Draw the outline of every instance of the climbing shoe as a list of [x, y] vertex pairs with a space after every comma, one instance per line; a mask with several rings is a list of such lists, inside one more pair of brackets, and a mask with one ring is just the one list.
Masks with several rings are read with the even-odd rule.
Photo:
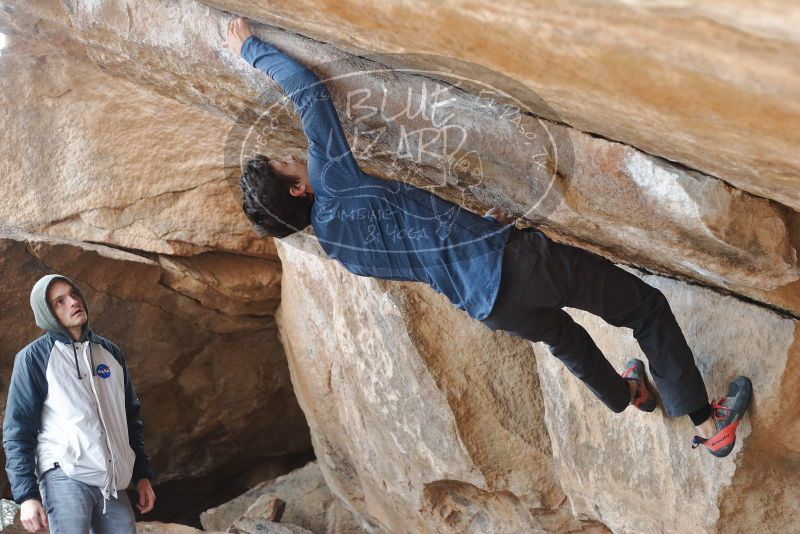
[[628, 361], [625, 371], [621, 375], [625, 380], [634, 382], [636, 385], [636, 390], [631, 402], [637, 409], [647, 412], [653, 412], [656, 406], [656, 399], [647, 387], [643, 361], [634, 358]]
[[703, 438], [695, 435], [691, 443], [693, 448], [703, 445], [713, 455], [719, 457], [727, 456], [733, 449], [736, 441], [736, 430], [748, 406], [752, 390], [751, 380], [743, 376], [738, 376], [730, 383], [726, 397], [711, 402], [712, 418], [718, 432], [709, 438]]

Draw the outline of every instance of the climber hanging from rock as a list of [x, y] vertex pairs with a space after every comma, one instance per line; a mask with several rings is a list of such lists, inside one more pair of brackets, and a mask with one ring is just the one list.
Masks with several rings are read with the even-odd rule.
[[[244, 18], [230, 20], [224, 46], [270, 76], [296, 105], [308, 143], [307, 162], [291, 156], [277, 161], [260, 154], [245, 164], [240, 182], [245, 214], [261, 234], [281, 238], [312, 225], [323, 250], [353, 274], [384, 279], [423, 282], [450, 299], [452, 303], [493, 330], [501, 329], [517, 337], [548, 344], [551, 352], [605, 404], [617, 414], [630, 405], [649, 413], [657, 406], [641, 360], [631, 358], [622, 374], [618, 374], [585, 330], [561, 308], [570, 307], [592, 312], [614, 326], [630, 328], [648, 360], [650, 372], [669, 417], [689, 415], [697, 431], [692, 447], [702, 446], [719, 458], [730, 453], [735, 443], [736, 429], [747, 408], [751, 391], [750, 379], [739, 376], [731, 382], [726, 396], [711, 403], [692, 353], [663, 293], [598, 255], [550, 240], [545, 234], [533, 228], [517, 229], [508, 213], [495, 207], [482, 217], [412, 185], [398, 181], [382, 179], [362, 172], [346, 139], [327, 88], [313, 72], [269, 44], [256, 38]], [[436, 231], [440, 214], [450, 214], [448, 232]]]

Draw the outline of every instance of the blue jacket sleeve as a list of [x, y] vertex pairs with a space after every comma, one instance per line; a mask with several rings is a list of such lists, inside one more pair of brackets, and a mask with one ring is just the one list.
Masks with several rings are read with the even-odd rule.
[[6, 470], [14, 500], [19, 504], [32, 498], [41, 500], [36, 477], [36, 457], [37, 435], [40, 428], [42, 405], [47, 394], [44, 361], [38, 361], [34, 349], [28, 348], [17, 355], [15, 359], [8, 394], [3, 424], [3, 442], [6, 458]]
[[[334, 190], [341, 187], [358, 186], [361, 173], [342, 129], [338, 115], [325, 84], [310, 70], [271, 45], [251, 36], [243, 43], [241, 55], [248, 63], [264, 72], [278, 84], [295, 105], [299, 113], [303, 129], [309, 143], [309, 157], [318, 159], [320, 163], [320, 173], [324, 178], [324, 183], [312, 183], [316, 189], [322, 188]], [[312, 181], [320, 176], [311, 176]]]

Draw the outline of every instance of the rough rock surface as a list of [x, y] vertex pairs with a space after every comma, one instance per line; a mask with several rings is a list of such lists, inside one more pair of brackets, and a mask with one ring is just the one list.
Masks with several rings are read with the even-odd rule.
[[0, 164], [5, 190], [0, 206], [4, 224], [18, 226], [34, 232], [85, 241], [104, 242], [128, 248], [168, 254], [191, 254], [208, 250], [245, 252], [261, 255], [275, 255], [270, 243], [254, 235], [224, 177], [223, 162], [225, 136], [232, 126], [228, 120], [203, 110], [186, 106], [153, 91], [112, 76], [85, 60], [61, 52], [37, 51], [25, 42], [0, 56], [4, 76], [0, 96], [0, 116], [6, 126], [0, 134], [4, 155]]
[[[796, 512], [800, 489], [800, 424], [796, 416], [800, 408], [796, 379], [800, 358], [798, 323], [766, 309], [706, 289], [655, 276], [644, 276], [645, 281], [664, 292], [692, 348], [711, 397], [723, 397], [729, 381], [739, 374], [750, 377], [754, 386], [750, 414], [738, 428], [736, 449], [727, 459], [719, 460], [702, 450], [692, 450], [688, 444], [694, 430], [688, 418], [668, 419], [660, 408], [653, 416], [630, 409], [617, 416], [599, 405], [588, 390], [557, 361], [542, 344], [534, 344], [545, 405], [546, 421], [553, 443], [553, 455], [561, 483], [577, 516], [600, 520], [616, 532], [792, 532], [800, 528], [800, 515]], [[644, 358], [629, 330], [615, 329], [589, 313], [571, 310], [574, 319], [586, 328], [618, 369], [632, 356]], [[768, 500], [768, 511], [759, 511]]]
[[[689, 446], [693, 428], [687, 418], [666, 419], [660, 409], [653, 416], [630, 410], [617, 417], [606, 409], [542, 347], [492, 332], [466, 316], [422, 284], [389, 283], [353, 276], [318, 251], [316, 241], [297, 235], [278, 244], [284, 267], [282, 303], [277, 316], [296, 392], [311, 427], [314, 448], [331, 490], [371, 522], [393, 532], [484, 532], [563, 531], [576, 526], [564, 524], [557, 511], [565, 493], [577, 518], [602, 522], [615, 532], [717, 532], [734, 524], [736, 533], [763, 528], [773, 531], [800, 527], [796, 510], [800, 454], [796, 441], [800, 426], [793, 416], [800, 408], [796, 387], [798, 363], [797, 321], [704, 288], [651, 275], [645, 280], [665, 292], [695, 354], [711, 394], [720, 395], [735, 374], [748, 374], [756, 385], [751, 414], [740, 427], [736, 452], [723, 462]], [[640, 353], [628, 330], [614, 329], [592, 315], [576, 314], [619, 369], [629, 357]], [[769, 513], [745, 515], [768, 499]], [[775, 480], [758, 471], [766, 461]]]
[[[796, 322], [758, 303], [800, 316], [798, 115], [798, 9], [785, 0], [758, 4], [625, 1], [473, 4], [413, 0], [394, 7], [355, 0], [321, 5], [298, 0], [267, 6], [245, 1], [6, 0], [0, 8], [0, 30], [11, 34], [11, 46], [1, 57], [2, 172], [6, 194], [0, 201], [0, 222], [38, 233], [123, 247], [136, 253], [20, 235], [3, 237], [0, 263], [11, 278], [0, 294], [20, 307], [2, 310], [14, 335], [1, 338], [0, 353], [11, 354], [36, 334], [24, 303], [32, 280], [49, 269], [64, 270], [87, 284], [100, 316], [116, 317], [101, 330], [127, 348], [137, 386], [144, 391], [148, 443], [163, 477], [196, 476], [237, 455], [282, 454], [308, 446], [302, 416], [291, 393], [272, 317], [281, 287], [280, 328], [297, 394], [312, 430], [318, 472], [261, 486], [230, 504], [223, 531], [264, 491], [278, 496], [281, 484], [311, 489], [306, 502], [284, 519], [315, 532], [495, 532], [640, 531], [798, 531], [800, 363]], [[265, 23], [256, 32], [325, 76], [363, 169], [389, 178], [412, 180], [476, 212], [498, 204], [530, 223], [624, 263], [730, 291], [730, 296], [671, 279], [646, 277], [667, 293], [714, 394], [734, 373], [751, 374], [757, 389], [735, 453], [723, 462], [687, 448], [689, 422], [633, 412], [611, 417], [542, 348], [486, 331], [424, 286], [368, 280], [348, 275], [300, 235], [279, 245], [285, 272], [283, 286], [272, 243], [252, 235], [226, 179], [236, 174], [239, 150], [266, 113], [260, 151], [301, 154], [305, 140], [275, 85], [219, 47], [225, 20], [240, 13]], [[617, 365], [637, 350], [629, 335], [576, 313]], [[449, 56], [367, 56], [365, 52], [432, 52]], [[384, 66], [412, 66], [429, 72], [387, 72]], [[7, 383], [10, 360], [2, 360], [0, 380]], [[368, 76], [341, 76], [375, 68]]]
[[235, 522], [226, 532], [230, 534], [315, 534], [311, 531], [303, 528], [296, 525], [284, 524], [273, 522], [264, 519], [242, 518]]
[[247, 510], [243, 516], [247, 518], [261, 518], [273, 522], [279, 522], [281, 519], [285, 510], [286, 502], [272, 495], [265, 494], [260, 496]]
[[183, 525], [173, 524], [167, 524], [159, 522], [141, 522], [136, 524], [137, 534], [199, 534], [205, 532], [194, 528]]
[[[301, 452], [309, 447], [308, 431], [303, 415], [293, 395], [284, 353], [278, 341], [274, 322], [270, 317], [227, 325], [221, 332], [212, 325], [226, 322], [223, 313], [203, 307], [190, 298], [160, 282], [164, 272], [158, 261], [107, 247], [20, 234], [5, 234], [0, 241], [0, 270], [3, 274], [0, 295], [6, 304], [3, 313], [4, 334], [0, 340], [0, 382], [5, 393], [15, 353], [40, 334], [28, 305], [29, 290], [38, 278], [53, 271], [67, 273], [81, 286], [88, 299], [90, 316], [95, 331], [111, 339], [122, 348], [142, 402], [146, 444], [160, 481], [188, 477], [202, 477], [238, 457], [251, 462]], [[1, 410], [6, 401], [3, 393]]]
[[[481, 76], [483, 83], [501, 83], [506, 75], [520, 81], [544, 98], [560, 118], [579, 130], [597, 133], [725, 179], [737, 187], [800, 209], [800, 136], [794, 126], [800, 119], [800, 7], [788, 0], [758, 2], [715, 0], [699, 3], [669, 1], [615, 0], [599, 2], [499, 0], [490, 4], [451, 0], [414, 0], [397, 5], [359, 0], [320, 4], [309, 0], [295, 0], [269, 6], [243, 0], [202, 0], [206, 4], [290, 30], [358, 52], [437, 54], [419, 59], [431, 71], [438, 59], [443, 69], [453, 68], [453, 57], [486, 66], [498, 73], [497, 80]], [[467, 77], [476, 75], [462, 63], [458, 71]]]
[[[338, 500], [331, 493], [316, 462], [311, 462], [304, 467], [271, 481], [263, 482], [230, 502], [204, 512], [201, 516], [202, 527], [208, 531], [216, 530], [225, 531], [238, 520], [248, 515], [251, 508], [265, 495], [276, 497], [286, 502], [286, 508], [279, 522], [296, 526], [318, 534], [361, 534], [365, 532], [354, 515]], [[246, 522], [241, 523], [243, 529]]]
[[[502, 86], [507, 76], [520, 81], [551, 104], [553, 113], [578, 129], [621, 141], [722, 178], [743, 189], [800, 209], [800, 166], [794, 157], [800, 142], [794, 124], [800, 116], [798, 65], [800, 42], [797, 30], [800, 12], [790, 0], [759, 3], [711, 1], [698, 5], [675, 2], [615, 1], [600, 3], [495, 1], [490, 8], [457, 0], [442, 2], [416, 0], [397, 6], [359, 0], [320, 5], [301, 0], [266, 6], [243, 0], [206, 0], [202, 3], [328, 42], [361, 55], [368, 52], [435, 54], [418, 60], [422, 67], [435, 71], [453, 69], [469, 78], [476, 75], [462, 60], [489, 67], [499, 79], [481, 79]], [[84, 2], [73, 0], [65, 2], [70, 19], [82, 36], [101, 48], [93, 55], [103, 63], [131, 70], [142, 68], [130, 63], [138, 61], [149, 67], [157, 60], [140, 47], [125, 49], [120, 40], [141, 41], [143, 45], [197, 58], [186, 63], [192, 67], [214, 56], [197, 48], [217, 12], [186, 0], [176, 3], [150, 1], [139, 9], [130, 9], [122, 2]], [[222, 99], [210, 95], [214, 78], [176, 80], [172, 90], [220, 104]], [[49, 14], [58, 9], [57, 20], [67, 22], [57, 3], [39, 0], [27, 9]], [[191, 43], [194, 52], [180, 46]], [[162, 22], [158, 16], [172, 15]]]
[[[503, 205], [525, 221], [543, 224], [564, 238], [595, 248], [607, 256], [663, 273], [679, 275], [739, 293], [800, 315], [800, 271], [797, 264], [798, 212], [726, 185], [732, 174], [704, 175], [630, 147], [593, 136], [501, 106], [496, 98], [477, 99], [466, 90], [436, 84], [428, 77], [406, 72], [388, 73], [382, 62], [350, 54], [333, 47], [278, 28], [260, 27], [258, 33], [326, 76], [343, 120], [366, 170], [395, 179], [413, 179], [474, 210], [483, 210], [491, 204]], [[262, 75], [220, 47], [220, 37], [230, 14], [186, 0], [176, 3], [146, 0], [130, 10], [119, 0], [98, 3], [42, 1], [31, 4], [11, 1], [3, 24], [22, 36], [38, 30], [74, 49], [84, 43], [86, 54], [108, 70], [182, 101], [239, 118], [245, 131], [257, 115], [267, 112], [270, 119], [261, 134], [267, 153], [276, 154], [305, 146], [295, 118], [286, 112], [282, 93]], [[724, 144], [725, 150], [694, 146], [684, 138], [692, 153], [707, 148], [710, 159], [729, 162], [737, 160], [728, 149], [737, 143]], [[518, 98], [522, 110], [546, 106], [545, 101], [527, 93]], [[646, 113], [642, 122], [660, 132], [674, 130]], [[432, 119], [434, 110], [454, 122], [443, 125]], [[477, 69], [469, 74], [476, 78], [490, 75]], [[541, 134], [532, 146], [526, 133]], [[239, 162], [234, 158], [224, 163], [233, 170]], [[400, 146], [414, 148], [397, 158]], [[412, 89], [411, 109], [407, 107], [407, 90]], [[240, 143], [236, 133], [228, 141], [235, 146]], [[376, 70], [374, 74], [352, 76], [356, 72]], [[424, 137], [431, 129], [439, 132], [433, 138]], [[442, 127], [459, 135], [442, 135]], [[462, 88], [475, 91], [474, 87], [465, 81]]]
[[561, 507], [565, 497], [553, 470], [550, 441], [544, 422], [544, 408], [530, 345], [491, 331], [450, 305], [444, 298], [421, 284], [394, 283], [353, 276], [332, 261], [322, 258], [316, 240], [297, 234], [277, 245], [285, 269], [281, 304], [277, 317], [297, 396], [309, 422], [318, 463], [332, 492], [374, 525], [392, 532], [500, 532], [581, 529]]

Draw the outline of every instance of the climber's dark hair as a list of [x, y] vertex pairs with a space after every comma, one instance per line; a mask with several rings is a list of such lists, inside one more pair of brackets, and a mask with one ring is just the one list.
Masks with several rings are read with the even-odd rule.
[[242, 209], [259, 234], [281, 238], [302, 230], [311, 223], [311, 211], [314, 201], [313, 196], [299, 197], [292, 196], [287, 190], [298, 183], [295, 178], [279, 174], [269, 168], [269, 158], [263, 155], [259, 155], [245, 163], [240, 181], [243, 197]]

